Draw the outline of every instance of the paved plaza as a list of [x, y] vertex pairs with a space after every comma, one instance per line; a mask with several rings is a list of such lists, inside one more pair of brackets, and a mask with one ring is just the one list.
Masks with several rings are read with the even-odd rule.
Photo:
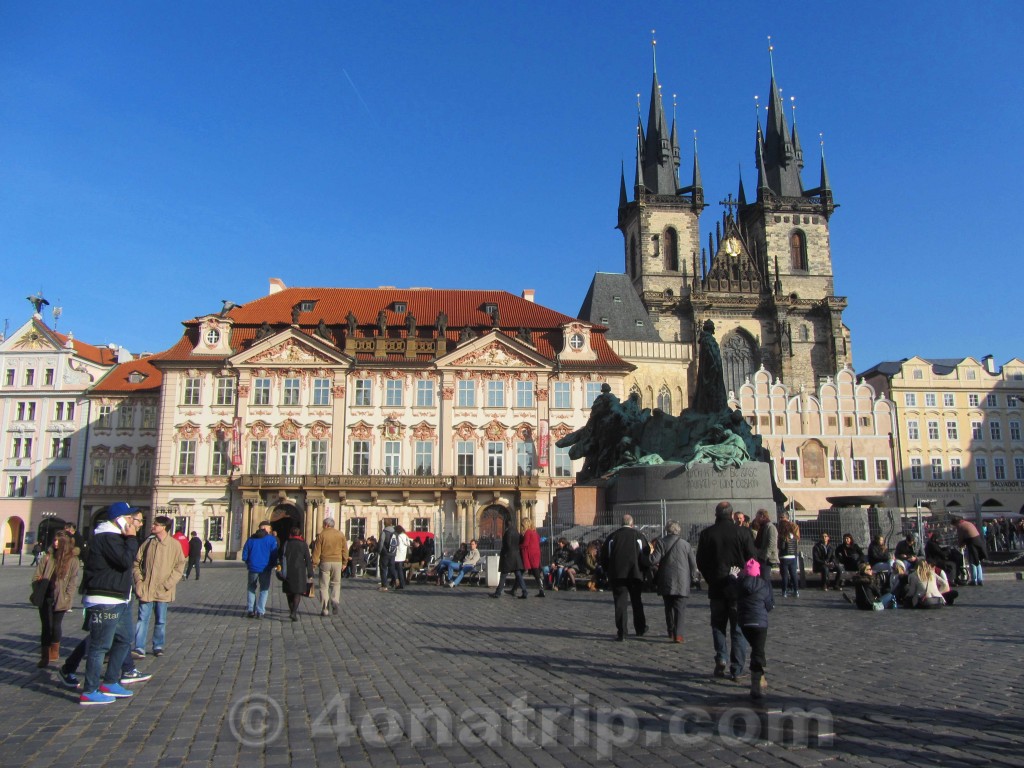
[[[266, 620], [244, 619], [245, 573], [241, 564], [219, 563], [202, 569], [202, 580], [181, 584], [169, 621], [167, 653], [138, 663], [154, 679], [134, 686], [135, 698], [100, 707], [81, 707], [52, 670], [37, 670], [39, 621], [28, 599], [30, 568], [0, 567], [0, 710], [4, 724], [0, 756], [3, 766], [267, 766], [526, 766], [793, 765], [1024, 765], [1022, 634], [1024, 583], [991, 574], [984, 588], [965, 588], [957, 606], [939, 611], [860, 612], [832, 594], [806, 588], [799, 599], [777, 599], [768, 641], [770, 696], [764, 705], [753, 706], [742, 683], [714, 679], [706, 593], [690, 598], [683, 646], [666, 641], [660, 597], [646, 594], [649, 635], [615, 643], [610, 593], [563, 592], [540, 599], [490, 599], [484, 587], [413, 586], [400, 593], [379, 593], [370, 579], [345, 580], [341, 616], [321, 618], [307, 599], [299, 623], [289, 622], [285, 600], [274, 582]], [[66, 617], [62, 659], [83, 634], [78, 610]]]

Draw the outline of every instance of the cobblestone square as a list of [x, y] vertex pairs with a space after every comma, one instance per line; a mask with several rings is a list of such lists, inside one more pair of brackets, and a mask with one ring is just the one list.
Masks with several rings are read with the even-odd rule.
[[[37, 670], [39, 617], [28, 600], [30, 569], [8, 565], [0, 569], [0, 695], [4, 734], [0, 739], [4, 766], [283, 766], [287, 765], [416, 766], [762, 765], [1023, 765], [1024, 757], [1020, 652], [1024, 583], [991, 574], [983, 588], [965, 588], [956, 606], [939, 611], [858, 612], [836, 595], [807, 587], [798, 599], [777, 599], [768, 641], [770, 696], [763, 705], [752, 705], [743, 683], [714, 679], [706, 594], [698, 591], [689, 599], [683, 646], [667, 642], [660, 597], [645, 594], [649, 635], [615, 643], [610, 593], [562, 592], [542, 598], [489, 600], [487, 588], [414, 585], [403, 592], [380, 593], [371, 579], [344, 580], [341, 616], [321, 618], [307, 599], [299, 623], [289, 622], [284, 597], [273, 583], [267, 618], [261, 621], [244, 618], [245, 572], [238, 563], [204, 566], [201, 580], [183, 583], [170, 613], [166, 654], [137, 662], [154, 679], [134, 686], [135, 698], [101, 707], [79, 707], [76, 694], [60, 686], [55, 669]], [[65, 617], [62, 659], [83, 634], [78, 609]]]

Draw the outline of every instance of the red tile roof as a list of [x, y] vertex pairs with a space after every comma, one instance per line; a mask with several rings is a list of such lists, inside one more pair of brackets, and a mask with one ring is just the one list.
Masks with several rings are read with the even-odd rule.
[[[116, 364], [116, 352], [106, 347], [99, 347], [80, 341], [77, 339], [72, 339], [72, 347], [75, 353], [81, 357], [95, 363], [106, 366], [110, 366]], [[53, 335], [60, 342], [62, 346], [66, 346], [69, 336], [65, 334], [61, 333], [47, 327], [47, 331]]]
[[[388, 338], [407, 338], [406, 313], [394, 312], [396, 302], [403, 303], [416, 319], [418, 335], [425, 338], [433, 334], [437, 316], [443, 310], [448, 317], [448, 351], [456, 349], [461, 330], [468, 326], [479, 336], [492, 328], [491, 318], [484, 310], [484, 304], [497, 304], [500, 331], [513, 339], [521, 327], [529, 330], [538, 353], [553, 361], [562, 347], [561, 326], [576, 319], [504, 291], [489, 290], [417, 289], [358, 289], [322, 288], [288, 288], [230, 310], [227, 315], [233, 324], [230, 342], [235, 353], [249, 347], [264, 321], [277, 332], [291, 325], [293, 308], [301, 302], [314, 302], [313, 310], [298, 314], [299, 330], [312, 336], [322, 320], [340, 341], [345, 337], [347, 313], [352, 312], [357, 320], [356, 338], [371, 338], [376, 334], [378, 313], [385, 309]], [[587, 370], [632, 367], [611, 350], [604, 336], [605, 327], [596, 325], [590, 337], [597, 360], [580, 363], [562, 362], [564, 368]], [[184, 323], [186, 330], [181, 340], [158, 357], [163, 360], [210, 360], [212, 356], [191, 354], [197, 342], [199, 320], [193, 319]], [[360, 354], [360, 363], [409, 362], [401, 354], [380, 358]], [[432, 358], [421, 355], [418, 360], [425, 363]]]
[[[135, 393], [156, 390], [161, 386], [163, 375], [151, 362], [160, 355], [148, 355], [148, 356], [118, 365], [112, 369], [93, 387], [92, 392], [105, 394], [120, 393]], [[141, 378], [138, 382], [131, 380]]]

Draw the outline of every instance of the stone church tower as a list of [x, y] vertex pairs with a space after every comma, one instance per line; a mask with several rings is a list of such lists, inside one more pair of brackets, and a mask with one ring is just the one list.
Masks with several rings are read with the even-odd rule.
[[[722, 216], [704, 238], [698, 225], [706, 205], [695, 142], [690, 183], [684, 187], [679, 180], [681, 155], [675, 122], [668, 124], [655, 63], [646, 128], [638, 117], [635, 167], [632, 200], [628, 197], [624, 169], [620, 181], [617, 228], [624, 234], [624, 275], [597, 274], [579, 315], [585, 320], [609, 326], [608, 339], [619, 344], [616, 351], [639, 366], [631, 390], [641, 392], [644, 407], [659, 406], [660, 395], [648, 400], [648, 392], [670, 392], [674, 412], [688, 406], [695, 374], [697, 330], [705, 320], [713, 320], [723, 357], [727, 390], [733, 391], [762, 366], [791, 390], [815, 391], [819, 382], [852, 364], [848, 331], [841, 320], [847, 299], [835, 295], [828, 224], [835, 206], [822, 153], [820, 182], [814, 189], [805, 189], [801, 177], [803, 154], [795, 122], [788, 125], [773, 70], [765, 127], [758, 117], [755, 136], [756, 196], [748, 201], [741, 178], [737, 197], [722, 201]], [[646, 312], [646, 320], [633, 317], [621, 295], [627, 283]], [[657, 360], [663, 382], [643, 381], [645, 361]], [[666, 356], [675, 358], [676, 366], [668, 366]]]

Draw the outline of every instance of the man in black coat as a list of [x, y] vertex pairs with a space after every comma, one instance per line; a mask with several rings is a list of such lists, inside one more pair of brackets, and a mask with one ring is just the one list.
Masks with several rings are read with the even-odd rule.
[[[730, 568], [737, 567], [742, 569], [748, 560], [757, 558], [757, 550], [750, 530], [736, 525], [733, 520], [733, 510], [729, 502], [722, 501], [715, 508], [715, 523], [700, 533], [696, 558], [699, 570], [708, 584], [708, 593], [711, 611], [711, 622], [716, 661], [714, 673], [715, 677], [725, 677], [727, 662], [729, 669], [729, 677], [735, 680], [741, 673], [745, 664], [748, 645], [738, 624], [736, 595], [734, 587], [735, 581], [729, 577]], [[731, 649], [726, 636], [727, 626], [731, 637]]]
[[650, 563], [650, 549], [647, 539], [633, 527], [633, 518], [626, 513], [622, 518], [622, 527], [608, 536], [602, 549], [602, 561], [613, 591], [615, 610], [615, 619], [618, 641], [624, 640], [627, 630], [627, 601], [632, 604], [634, 630], [638, 637], [646, 634], [647, 626], [642, 599], [643, 576]]
[[203, 542], [198, 536], [196, 531], [192, 531], [188, 544], [188, 550], [187, 565], [182, 580], [187, 580], [192, 569], [195, 568], [196, 580], [199, 580], [200, 568], [200, 563], [203, 552]]

